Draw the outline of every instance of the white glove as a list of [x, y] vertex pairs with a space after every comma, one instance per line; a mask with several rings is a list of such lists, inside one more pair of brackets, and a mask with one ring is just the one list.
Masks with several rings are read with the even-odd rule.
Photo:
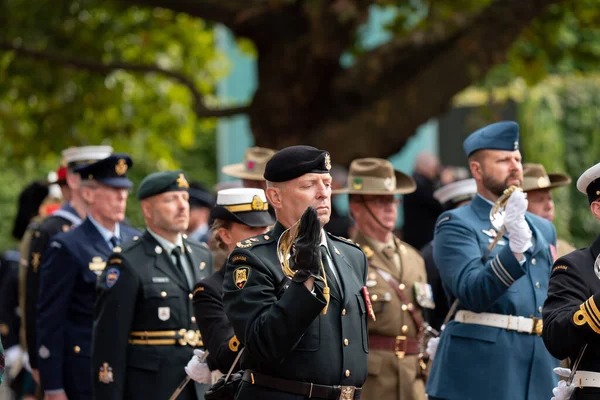
[[[569, 400], [575, 388], [576, 387], [572, 385], [568, 386], [565, 380], [560, 380], [557, 387], [553, 388], [553, 394], [555, 396], [550, 399], [552, 400]], [[569, 377], [571, 370], [566, 368], [553, 368], [555, 373], [562, 377]]]
[[24, 351], [23, 354], [22, 360], [23, 364], [23, 368], [30, 373], [33, 373], [30, 363], [28, 352]]
[[439, 344], [440, 338], [438, 337], [434, 338], [432, 338], [427, 342], [426, 351], [426, 352], [429, 356], [430, 360], [433, 360], [435, 356]]
[[12, 367], [17, 365], [21, 365], [23, 355], [23, 351], [19, 345], [15, 345], [5, 350], [5, 363], [6, 367]]
[[532, 233], [525, 219], [525, 215], [528, 205], [527, 195], [521, 191], [515, 191], [508, 200], [505, 208], [504, 225], [509, 235], [509, 245], [511, 250], [515, 253], [523, 253], [530, 247], [531, 241]]
[[209, 368], [207, 364], [204, 360], [204, 351], [197, 349], [194, 352], [194, 356], [190, 360], [185, 368], [184, 367], [186, 373], [190, 378], [199, 383], [204, 384], [211, 384], [211, 373]]

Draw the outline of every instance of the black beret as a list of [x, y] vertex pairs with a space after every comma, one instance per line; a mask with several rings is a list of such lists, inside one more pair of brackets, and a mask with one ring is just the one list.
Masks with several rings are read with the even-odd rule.
[[277, 152], [267, 163], [265, 170], [264, 177], [267, 181], [274, 182], [284, 182], [289, 181], [308, 173], [328, 173], [331, 168], [331, 161], [329, 152], [309, 146], [299, 145], [287, 147]]
[[180, 170], [174, 171], [164, 171], [152, 173], [143, 179], [139, 187], [137, 194], [138, 199], [141, 200], [163, 193], [173, 191], [188, 191], [189, 187], [189, 184], [184, 173]]
[[129, 189], [133, 187], [133, 183], [128, 179], [127, 174], [128, 170], [132, 167], [133, 163], [129, 155], [124, 153], [114, 153], [108, 157], [90, 164], [78, 166], [74, 168], [74, 172], [76, 172], [80, 175], [82, 180], [95, 180], [105, 185], [117, 188], [125, 188]]

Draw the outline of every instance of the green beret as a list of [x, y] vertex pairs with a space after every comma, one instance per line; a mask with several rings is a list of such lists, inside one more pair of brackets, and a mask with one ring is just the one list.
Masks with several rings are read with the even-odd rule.
[[139, 187], [137, 195], [138, 199], [141, 200], [163, 193], [173, 191], [188, 191], [189, 187], [189, 184], [183, 171], [179, 170], [175, 171], [164, 171], [152, 173], [144, 178]]

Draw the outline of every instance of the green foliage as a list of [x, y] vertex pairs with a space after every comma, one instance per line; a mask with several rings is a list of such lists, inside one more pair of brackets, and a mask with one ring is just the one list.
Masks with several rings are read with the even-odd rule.
[[[159, 8], [122, 7], [115, 4], [93, 0], [61, 0], [50, 3], [33, 3], [20, 0], [0, 1], [0, 42], [23, 46], [28, 49], [86, 62], [101, 69], [79, 68], [23, 56], [13, 52], [0, 51], [0, 162], [3, 172], [0, 178], [0, 216], [5, 223], [0, 226], [0, 250], [13, 247], [14, 243], [9, 238], [19, 193], [32, 180], [44, 178], [48, 171], [55, 170], [60, 161], [60, 151], [69, 146], [110, 144], [118, 151], [130, 153], [135, 161], [130, 176], [137, 185], [147, 173], [169, 168], [184, 168], [190, 177], [212, 185], [216, 178], [216, 158], [215, 119], [199, 119], [192, 109], [192, 98], [188, 88], [158, 73], [135, 73], [120, 69], [108, 72], [100, 68], [102, 64], [123, 63], [152, 65], [182, 74], [191, 80], [198, 91], [212, 106], [219, 102], [214, 97], [216, 82], [229, 72], [228, 60], [215, 49], [213, 29], [201, 20]], [[129, 201], [128, 216], [134, 226], [143, 226], [143, 219], [134, 192]]]
[[[522, 143], [524, 156], [528, 162], [538, 162], [543, 164], [548, 172], [565, 172], [575, 180], [589, 167], [596, 164], [600, 157], [600, 76], [581, 78], [577, 77], [561, 78], [555, 77], [547, 80], [531, 90], [520, 109], [520, 121], [522, 125]], [[556, 218], [555, 223], [559, 236], [573, 242], [579, 247], [588, 246], [600, 231], [599, 223], [590, 213], [586, 196], [578, 191], [574, 183], [567, 188], [555, 189], [553, 193], [556, 205]]]

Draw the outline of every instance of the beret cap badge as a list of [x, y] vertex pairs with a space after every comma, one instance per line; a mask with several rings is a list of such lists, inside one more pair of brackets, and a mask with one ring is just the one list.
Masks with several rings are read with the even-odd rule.
[[180, 173], [178, 178], [177, 179], [177, 183], [178, 187], [183, 188], [189, 188], [189, 184], [184, 174], [182, 173]]
[[257, 195], [254, 195], [251, 204], [251, 209], [254, 211], [262, 211], [264, 208], [264, 203], [261, 198]]
[[120, 158], [115, 166], [115, 172], [120, 176], [125, 175], [128, 169], [128, 166], [126, 160], [121, 158], [121, 160]]

